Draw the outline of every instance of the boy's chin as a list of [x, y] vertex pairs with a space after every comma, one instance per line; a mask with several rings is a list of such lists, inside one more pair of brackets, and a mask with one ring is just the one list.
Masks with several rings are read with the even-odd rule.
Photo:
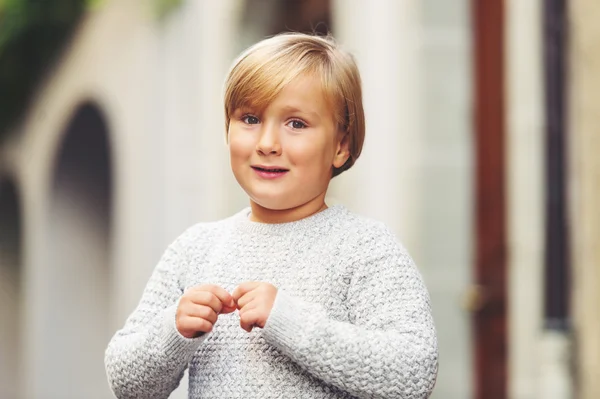
[[267, 210], [276, 211], [283, 211], [292, 209], [302, 205], [302, 203], [298, 203], [298, 200], [294, 201], [294, 198], [282, 198], [281, 196], [257, 195], [250, 195], [250, 200], [256, 205]]
[[295, 206], [291, 204], [287, 204], [285, 201], [277, 200], [271, 200], [259, 199], [251, 198], [251, 201], [256, 205], [267, 210], [276, 211], [283, 211], [294, 208]]

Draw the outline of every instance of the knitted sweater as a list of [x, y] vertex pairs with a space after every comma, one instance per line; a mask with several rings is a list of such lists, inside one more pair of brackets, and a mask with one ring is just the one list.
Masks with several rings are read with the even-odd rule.
[[[427, 398], [433, 389], [437, 373], [437, 344], [427, 290], [412, 260], [390, 231], [383, 224], [354, 214], [340, 204], [301, 220], [280, 224], [265, 224], [249, 221], [249, 208], [220, 222], [198, 224], [188, 229], [169, 246], [152, 274], [138, 306], [111, 340], [105, 353], [105, 363], [110, 386], [118, 398], [166, 398], [178, 386], [186, 368], [189, 369], [189, 398]], [[249, 333], [240, 328], [238, 312], [220, 315], [211, 333], [192, 339], [184, 338], [175, 328], [175, 316], [178, 300], [186, 288], [202, 284], [217, 284], [231, 293], [241, 282], [265, 280], [279, 289], [270, 315], [264, 328], [255, 328]]]

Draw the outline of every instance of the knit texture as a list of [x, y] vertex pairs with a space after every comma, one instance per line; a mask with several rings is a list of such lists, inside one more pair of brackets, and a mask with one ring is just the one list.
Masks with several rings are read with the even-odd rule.
[[[117, 398], [166, 398], [178, 386], [186, 368], [189, 369], [189, 398], [427, 398], [435, 385], [438, 363], [437, 343], [427, 290], [412, 260], [390, 230], [381, 223], [354, 214], [340, 204], [299, 221], [280, 224], [263, 224], [249, 221], [249, 208], [219, 222], [197, 224], [186, 231], [169, 246], [152, 274], [138, 306], [111, 340], [105, 353], [105, 364], [110, 385]], [[175, 328], [175, 314], [178, 301], [186, 288], [204, 284], [217, 284], [231, 293], [239, 284], [248, 281], [266, 281], [279, 289], [265, 329], [255, 328], [249, 334], [240, 327], [238, 312], [220, 315], [213, 331], [198, 338], [186, 339]]]

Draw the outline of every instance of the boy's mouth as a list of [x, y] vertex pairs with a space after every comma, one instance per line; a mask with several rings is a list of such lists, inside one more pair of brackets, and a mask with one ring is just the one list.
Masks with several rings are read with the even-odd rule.
[[288, 169], [283, 168], [274, 166], [274, 167], [269, 166], [255, 165], [250, 166], [255, 170], [264, 172], [281, 173], [289, 171]]
[[282, 176], [290, 170], [281, 167], [275, 166], [252, 165], [252, 169], [261, 177], [266, 178], [276, 178]]

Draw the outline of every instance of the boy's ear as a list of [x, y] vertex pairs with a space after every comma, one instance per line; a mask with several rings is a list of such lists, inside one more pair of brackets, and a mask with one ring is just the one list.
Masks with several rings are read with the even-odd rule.
[[336, 152], [333, 161], [333, 166], [336, 168], [340, 168], [345, 164], [348, 159], [350, 155], [349, 148], [349, 135], [345, 134], [342, 139], [338, 141]]

